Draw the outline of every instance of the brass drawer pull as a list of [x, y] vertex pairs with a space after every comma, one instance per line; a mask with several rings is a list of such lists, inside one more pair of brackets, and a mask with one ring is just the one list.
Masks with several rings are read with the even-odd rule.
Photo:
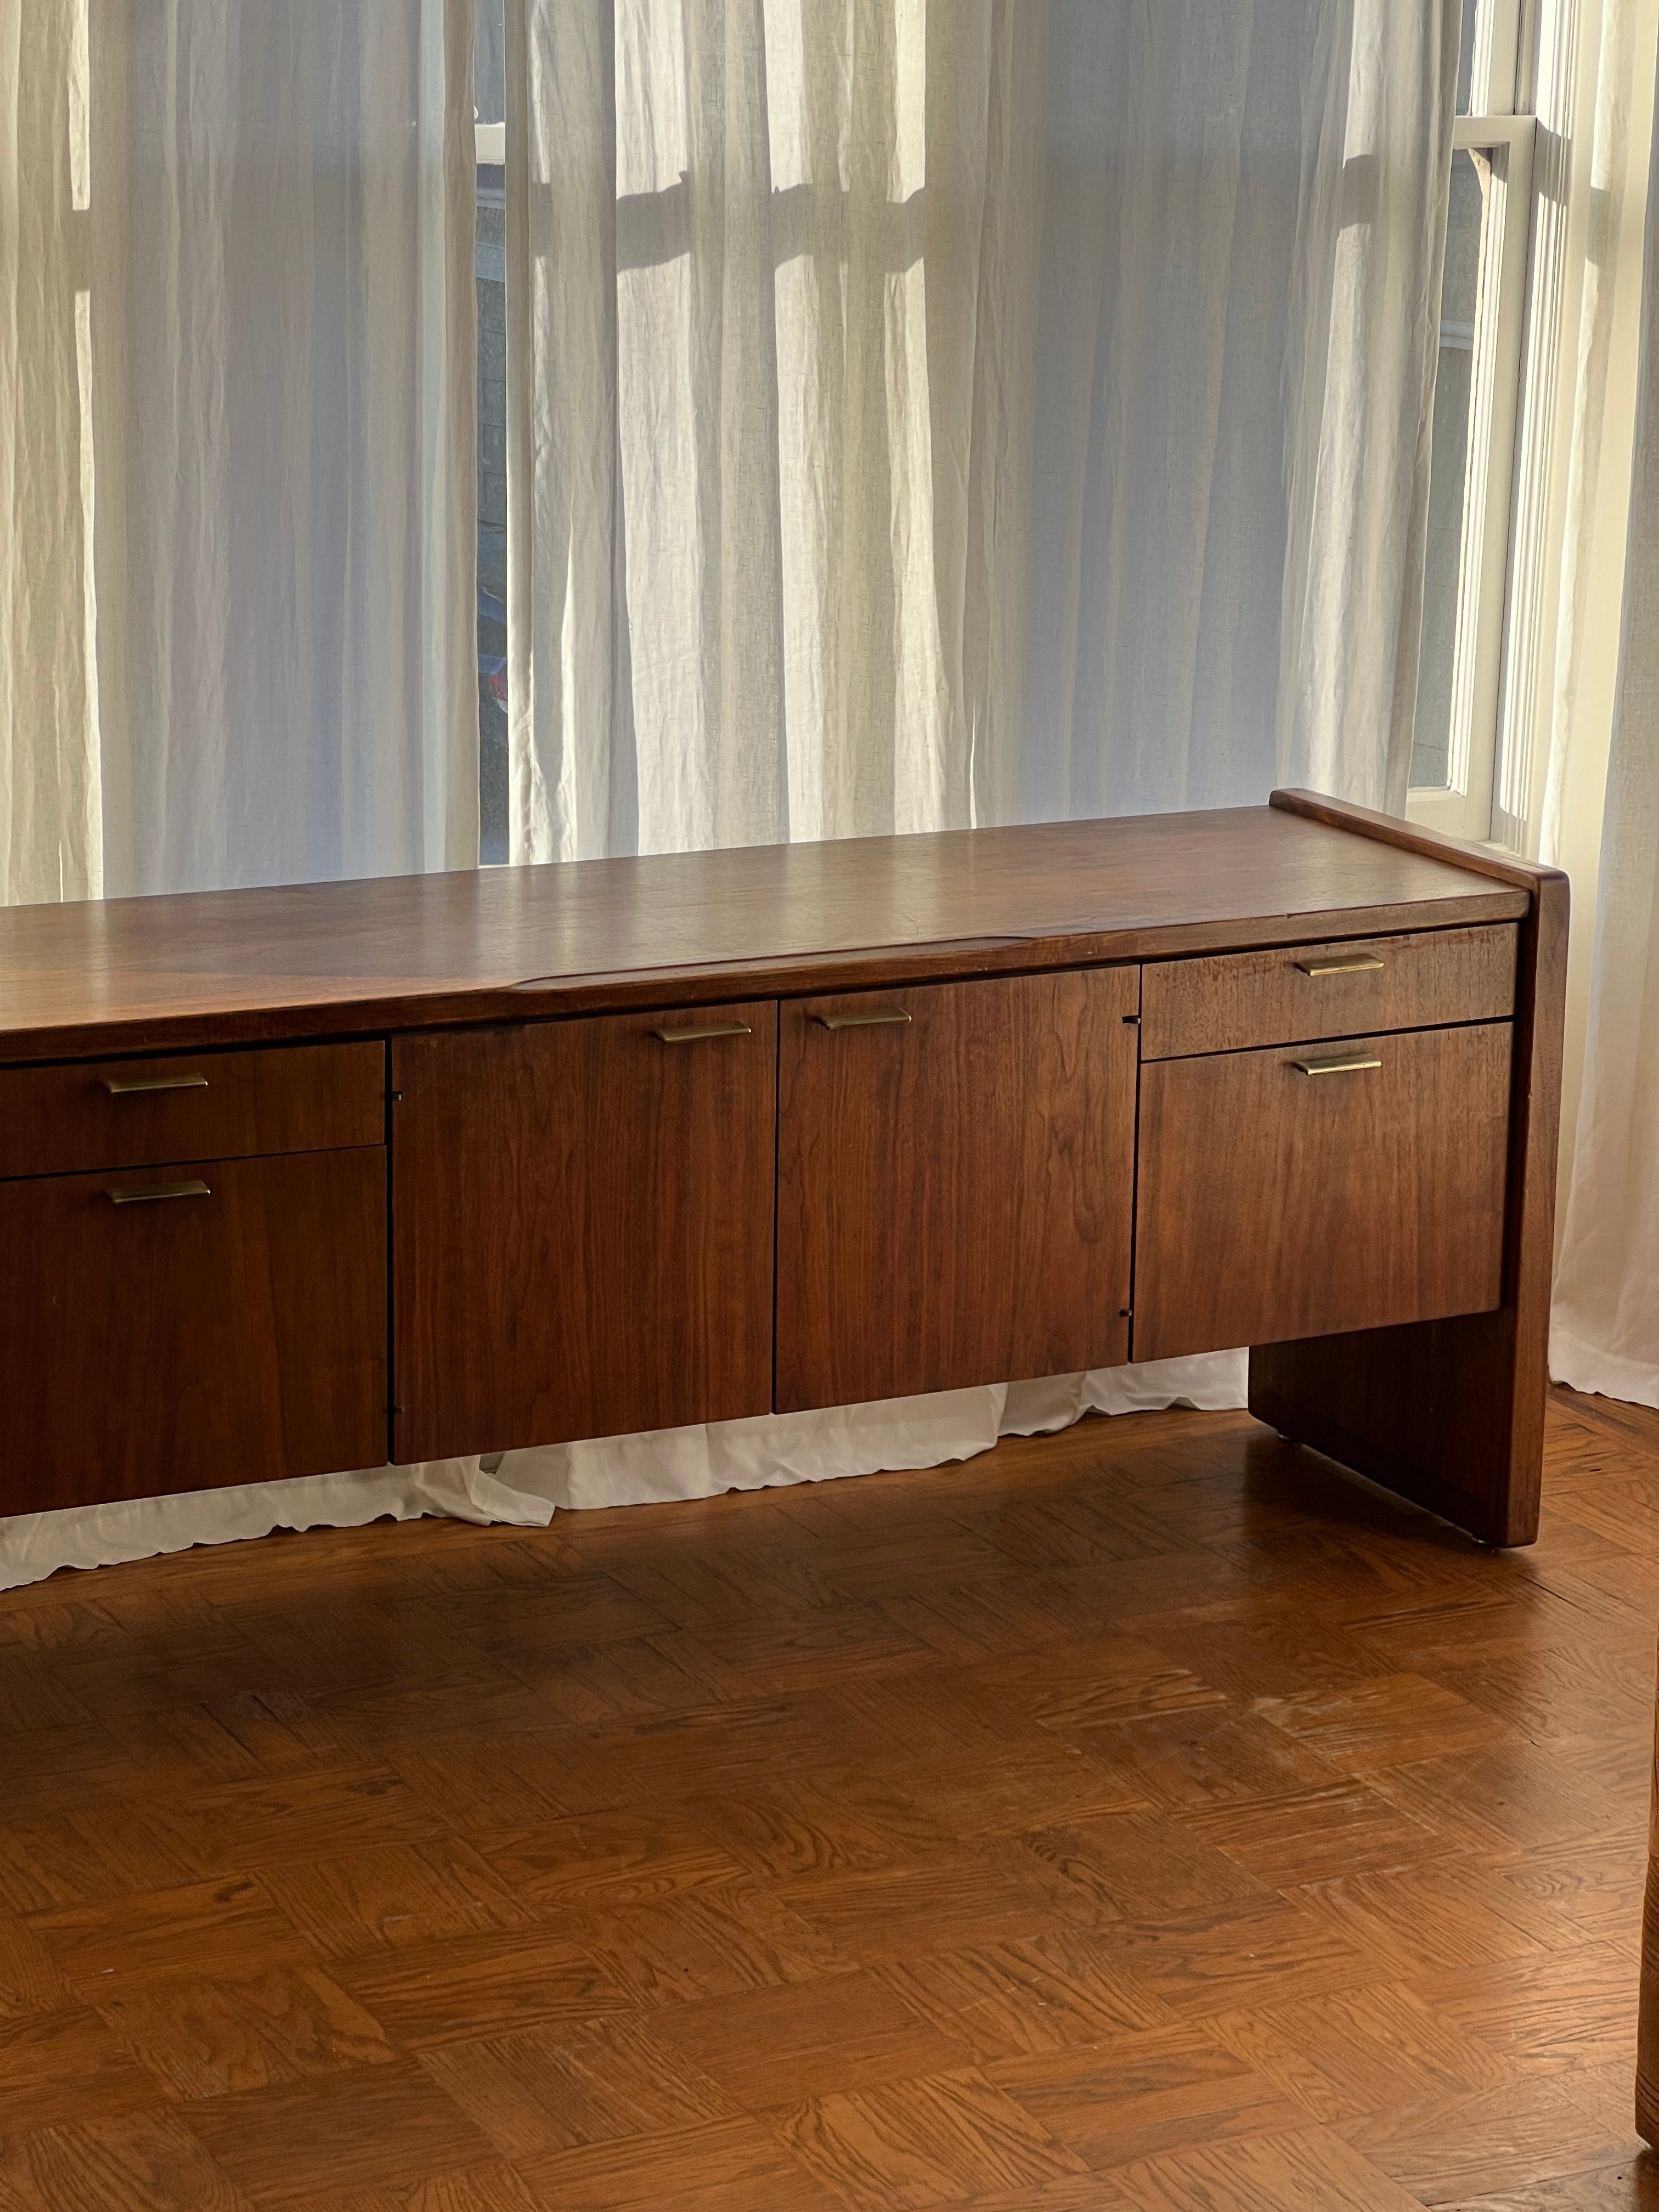
[[664, 1042], [669, 1044], [753, 1034], [750, 1025], [738, 1022], [674, 1028], [657, 1027], [653, 1033]]
[[909, 1024], [913, 1019], [911, 1014], [903, 1009], [884, 1009], [841, 1014], [818, 1014], [813, 1018], [828, 1030], [867, 1026]]
[[1379, 1057], [1367, 1055], [1318, 1060], [1298, 1059], [1291, 1063], [1296, 1069], [1310, 1077], [1380, 1069], [1383, 1063]]
[[1328, 960], [1298, 959], [1294, 965], [1305, 975], [1313, 977], [1382, 971], [1386, 964], [1382, 959], [1370, 955], [1360, 955]]
[[134, 1203], [212, 1195], [210, 1188], [204, 1181], [193, 1179], [173, 1183], [137, 1186], [106, 1187], [106, 1194], [112, 1205], [120, 1206]]
[[183, 1074], [173, 1076], [137, 1079], [126, 1079], [106, 1076], [102, 1080], [102, 1085], [112, 1096], [209, 1088], [208, 1078], [199, 1074]]

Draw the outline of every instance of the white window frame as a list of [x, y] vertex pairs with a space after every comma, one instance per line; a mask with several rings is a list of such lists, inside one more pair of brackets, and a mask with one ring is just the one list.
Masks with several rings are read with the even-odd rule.
[[[1532, 227], [1536, 117], [1516, 109], [1516, 67], [1521, 51], [1521, 0], [1480, 0], [1468, 112], [1454, 122], [1453, 149], [1486, 158], [1486, 198], [1470, 383], [1470, 405], [1460, 555], [1446, 785], [1410, 788], [1407, 817], [1454, 836], [1480, 842], [1492, 836], [1515, 482], [1515, 462], [1527, 319], [1528, 272]], [[1490, 258], [1496, 253], [1497, 282], [1489, 281]]]

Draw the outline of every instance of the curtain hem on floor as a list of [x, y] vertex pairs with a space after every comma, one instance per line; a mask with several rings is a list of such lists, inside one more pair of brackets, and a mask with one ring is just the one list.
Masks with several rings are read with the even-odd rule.
[[1117, 1413], [1182, 1406], [1213, 1411], [1244, 1404], [1246, 1353], [1239, 1352], [793, 1415], [774, 1416], [485, 1455], [227, 1487], [0, 1519], [0, 1590], [43, 1580], [62, 1567], [89, 1568], [289, 1530], [434, 1516], [530, 1528], [546, 1527], [556, 1511], [687, 1499], [882, 1471], [943, 1467], [988, 1450], [1001, 1437], [1056, 1431], [1091, 1413]]
[[1552, 1380], [1578, 1391], [1659, 1409], [1659, 1368], [1651, 1362], [1626, 1358], [1563, 1328], [1558, 1322], [1553, 1327], [1550, 1338], [1549, 1364]]

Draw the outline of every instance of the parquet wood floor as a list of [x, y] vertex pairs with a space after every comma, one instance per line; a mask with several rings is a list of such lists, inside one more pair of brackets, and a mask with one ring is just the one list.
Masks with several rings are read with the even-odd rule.
[[1006, 1445], [969, 1465], [690, 1504], [562, 1517], [543, 1533], [428, 1522], [286, 1537], [54, 1581], [0, 1598], [0, 2212], [1605, 2212], [1659, 2202], [1630, 2118], [1659, 1573], [1659, 1417], [1556, 1394], [1542, 1541], [1528, 1553], [1490, 1555], [1237, 1416], [1144, 1415]]

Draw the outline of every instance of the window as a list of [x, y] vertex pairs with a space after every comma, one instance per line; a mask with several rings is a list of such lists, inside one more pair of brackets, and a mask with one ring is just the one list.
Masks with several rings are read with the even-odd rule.
[[1465, 0], [1433, 422], [1423, 635], [1408, 797], [1409, 816], [1454, 836], [1482, 841], [1492, 836], [1516, 446], [1524, 335], [1535, 120], [1515, 99], [1522, 68], [1521, 0]]
[[[1506, 661], [1525, 660], [1529, 641], [1510, 615], [1517, 443], [1523, 386], [1530, 380], [1528, 289], [1534, 198], [1535, 117], [1529, 61], [1541, 16], [1556, 0], [1464, 0], [1432, 428], [1423, 630], [1407, 807], [1410, 817], [1464, 839], [1525, 842], [1525, 805], [1509, 795], [1526, 777], [1525, 700], [1505, 701]], [[505, 238], [505, 0], [475, 0], [478, 488], [477, 646], [480, 759], [480, 859], [504, 862], [508, 846]], [[1518, 726], [1508, 760], [1501, 732], [1506, 717]]]
[[505, 203], [504, 0], [476, 0], [474, 91], [477, 185], [475, 264], [477, 329], [477, 651], [480, 799], [480, 861], [488, 864], [507, 860], [508, 833], [507, 751]]

